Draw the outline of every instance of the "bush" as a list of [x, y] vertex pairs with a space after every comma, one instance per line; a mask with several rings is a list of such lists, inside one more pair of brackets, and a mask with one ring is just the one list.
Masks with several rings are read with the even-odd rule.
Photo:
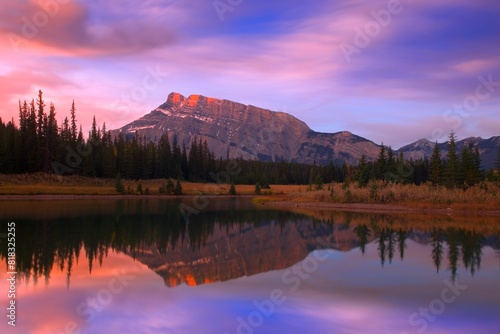
[[257, 182], [255, 186], [255, 194], [260, 195], [261, 193], [261, 187], [259, 183]]
[[323, 180], [322, 176], [318, 174], [316, 177], [315, 182], [315, 189], [318, 190], [322, 190], [323, 188]]
[[179, 179], [177, 179], [176, 185], [173, 191], [174, 195], [182, 195], [182, 187], [181, 183]]
[[376, 201], [378, 196], [378, 187], [376, 183], [372, 183], [370, 187], [370, 200], [372, 201]]
[[[175, 191], [175, 189], [173, 181], [170, 178], [167, 182], [166, 187], [166, 193], [169, 194], [173, 194]], [[182, 187], [181, 189], [181, 194], [182, 192]]]
[[168, 179], [168, 181], [159, 187], [159, 193], [162, 194], [174, 194], [175, 187], [174, 184], [171, 179]]
[[237, 195], [234, 183], [231, 183], [231, 185], [229, 191], [229, 195]]
[[122, 180], [119, 173], [118, 173], [116, 177], [115, 184], [115, 188], [118, 193], [123, 194], [125, 192], [125, 188], [123, 184]]

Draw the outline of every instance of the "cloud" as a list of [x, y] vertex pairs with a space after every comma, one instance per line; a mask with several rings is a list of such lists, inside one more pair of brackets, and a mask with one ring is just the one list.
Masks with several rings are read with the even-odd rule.
[[[13, 103], [1, 106], [0, 115], [5, 119], [17, 114], [16, 100], [40, 89], [46, 91], [62, 109], [73, 99], [81, 106], [82, 120], [88, 121], [95, 112], [100, 120], [117, 127], [143, 115], [161, 103], [170, 91], [211, 95], [269, 108], [287, 106], [287, 111], [309, 123], [314, 130], [317, 123], [322, 131], [350, 130], [365, 137], [380, 130], [377, 126], [407, 127], [407, 112], [420, 114], [421, 133], [425, 132], [429, 120], [442, 117], [444, 110], [474, 91], [478, 75], [487, 75], [498, 70], [500, 46], [498, 42], [500, 8], [487, 1], [446, 0], [433, 3], [402, 0], [403, 12], [393, 16], [390, 23], [347, 63], [339, 46], [343, 43], [354, 43], [357, 28], [363, 29], [367, 23], [374, 20], [372, 11], [379, 12], [387, 8], [388, 1], [321, 1], [306, 3], [302, 1], [275, 2], [245, 1], [228, 12], [221, 23], [211, 1], [197, 0], [190, 1], [130, 0], [123, 2], [84, 2], [72, 1], [60, 6], [59, 12], [15, 53], [7, 37], [13, 33], [22, 37], [23, 17], [30, 19], [42, 9], [36, 1], [7, 2], [0, 10], [0, 31], [2, 59], [0, 66], [0, 88]], [[172, 76], [129, 112], [121, 113], [112, 108], [113, 102], [140, 82], [147, 66], [159, 66]], [[409, 140], [403, 131], [387, 144], [402, 143]], [[469, 128], [479, 134], [488, 130], [480, 122], [474, 122], [476, 128]], [[381, 122], [373, 123], [374, 118], [387, 112], [391, 114]], [[488, 104], [500, 102], [500, 94], [492, 94]], [[482, 106], [474, 118], [487, 117]], [[416, 124], [410, 127], [417, 133]]]
[[93, 12], [86, 6], [81, 3], [74, 1], [61, 4], [56, 7], [43, 7], [34, 1], [25, 1], [18, 3], [10, 2], [4, 6], [2, 15], [3, 21], [0, 31], [7, 37], [17, 52], [20, 46], [37, 50], [42, 53], [78, 56], [105, 56], [129, 54], [173, 44], [175, 40], [175, 33], [169, 25], [157, 20], [151, 20], [144, 10], [138, 10], [133, 18], [124, 16], [118, 17], [99, 17], [97, 12]]

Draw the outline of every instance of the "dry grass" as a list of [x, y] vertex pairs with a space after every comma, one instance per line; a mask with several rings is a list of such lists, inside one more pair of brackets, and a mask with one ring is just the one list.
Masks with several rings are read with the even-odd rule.
[[[261, 189], [261, 196], [256, 196], [255, 203], [273, 201], [291, 201], [297, 203], [354, 203], [400, 205], [423, 209], [450, 208], [456, 210], [478, 211], [483, 210], [500, 210], [500, 183], [484, 182], [468, 189], [449, 189], [426, 184], [418, 186], [414, 185], [388, 184], [381, 182], [370, 182], [366, 188], [361, 188], [354, 184], [347, 185], [336, 183], [324, 185], [323, 190], [306, 191], [307, 186], [302, 185], [272, 185], [270, 189]], [[37, 174], [7, 175], [0, 174], [0, 195], [117, 195], [114, 179], [101, 179], [76, 176], [65, 176], [61, 178], [52, 174], [35, 173]], [[228, 195], [230, 185], [224, 184], [182, 182], [183, 195]], [[167, 180], [163, 179], [155, 180], [123, 180], [125, 194], [139, 194], [138, 187], [142, 188], [142, 194], [160, 195], [159, 188], [166, 184]], [[236, 194], [241, 195], [255, 195], [255, 185], [236, 185]]]
[[370, 182], [366, 188], [361, 188], [354, 184], [347, 186], [340, 184], [331, 184], [325, 185], [323, 190], [320, 190], [291, 194], [292, 201], [297, 202], [357, 203], [395, 204], [421, 208], [449, 207], [453, 209], [459, 209], [463, 207], [470, 209], [500, 209], [500, 183], [484, 182], [468, 189], [448, 189], [444, 187], [436, 186], [430, 184], [418, 185], [385, 184], [382, 182]]
[[[118, 193], [115, 188], [115, 179], [103, 179], [75, 176], [67, 176], [61, 177], [51, 174], [35, 173], [37, 174], [28, 174], [8, 175], [0, 174], [0, 195], [117, 195]], [[184, 195], [197, 195], [201, 193], [208, 195], [228, 195], [230, 186], [229, 184], [202, 183], [181, 182]], [[159, 190], [160, 186], [166, 184], [167, 180], [163, 179], [157, 179], [153, 180], [123, 180], [124, 189], [126, 194], [139, 194], [137, 186], [141, 186], [143, 194], [160, 195]], [[269, 189], [261, 189], [262, 195], [281, 194], [289, 194], [299, 191], [301, 186], [289, 185], [274, 185]], [[255, 195], [255, 185], [235, 185], [237, 195]]]

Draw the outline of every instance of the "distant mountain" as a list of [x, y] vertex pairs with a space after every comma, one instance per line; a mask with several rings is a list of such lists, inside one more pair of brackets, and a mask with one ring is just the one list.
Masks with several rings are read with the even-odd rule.
[[[479, 137], [470, 137], [456, 142], [457, 151], [459, 155], [464, 146], [468, 146], [471, 143], [478, 148], [481, 156], [482, 164], [482, 168], [486, 170], [490, 169], [493, 167], [498, 156], [498, 147], [500, 147], [500, 136], [496, 136], [488, 139], [483, 139]], [[420, 159], [424, 157], [430, 157], [435, 144], [427, 139], [421, 139], [411, 144], [401, 147], [396, 153], [403, 152], [405, 158]], [[441, 152], [441, 156], [445, 157], [448, 151], [448, 146], [447, 141], [443, 143], [438, 143], [438, 146]]]
[[366, 155], [369, 160], [375, 159], [380, 147], [371, 141], [348, 132], [330, 133], [319, 133], [312, 130], [302, 121], [284, 112], [275, 112], [249, 105], [197, 95], [192, 95], [187, 98], [176, 92], [168, 95], [167, 101], [154, 110], [120, 129], [113, 131], [114, 136], [120, 133], [131, 136], [137, 133], [155, 142], [165, 133], [169, 135], [171, 141], [175, 135], [180, 144], [184, 143], [188, 149], [195, 136], [207, 141], [209, 147], [217, 157], [256, 159], [267, 161], [277, 161], [281, 159], [292, 162], [325, 164], [331, 161], [337, 164], [347, 163], [357, 164], [362, 154]]
[[[178, 93], [171, 93], [163, 104], [144, 116], [112, 132], [115, 137], [120, 133], [131, 137], [136, 133], [156, 143], [163, 134], [168, 134], [171, 141], [176, 137], [180, 145], [185, 145], [188, 150], [194, 138], [197, 137], [207, 141], [210, 150], [214, 152], [216, 157], [231, 158], [256, 159], [264, 161], [278, 161], [282, 159], [293, 162], [326, 164], [331, 161], [335, 164], [347, 163], [356, 165], [363, 154], [370, 160], [375, 160], [381, 147], [369, 140], [346, 131], [335, 133], [321, 133], [313, 131], [302, 121], [284, 112], [276, 112], [227, 100], [223, 100], [197, 95], [191, 95], [187, 98]], [[479, 147], [483, 168], [488, 169], [494, 165], [500, 143], [500, 136], [487, 139], [471, 137], [457, 142], [457, 152], [470, 142]], [[402, 152], [406, 158], [420, 159], [431, 155], [434, 144], [426, 139], [422, 139], [400, 148], [396, 153]], [[447, 144], [442, 142], [439, 146], [444, 158], [447, 151]]]

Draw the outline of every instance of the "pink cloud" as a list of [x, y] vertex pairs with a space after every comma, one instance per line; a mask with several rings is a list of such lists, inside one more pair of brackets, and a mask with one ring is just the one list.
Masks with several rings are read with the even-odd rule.
[[[10, 42], [14, 40], [15, 50], [24, 49], [32, 49], [50, 54], [88, 56], [98, 56], [124, 54], [141, 52], [147, 49], [168, 45], [174, 43], [175, 35], [172, 29], [168, 28], [164, 24], [152, 23], [146, 18], [144, 20], [131, 22], [125, 19], [95, 23], [92, 19], [89, 8], [80, 3], [73, 1], [60, 5], [51, 12], [47, 12], [34, 1], [13, 4], [9, 3], [4, 6], [2, 16], [4, 20], [0, 29]], [[5, 15], [8, 11], [11, 15]]]

